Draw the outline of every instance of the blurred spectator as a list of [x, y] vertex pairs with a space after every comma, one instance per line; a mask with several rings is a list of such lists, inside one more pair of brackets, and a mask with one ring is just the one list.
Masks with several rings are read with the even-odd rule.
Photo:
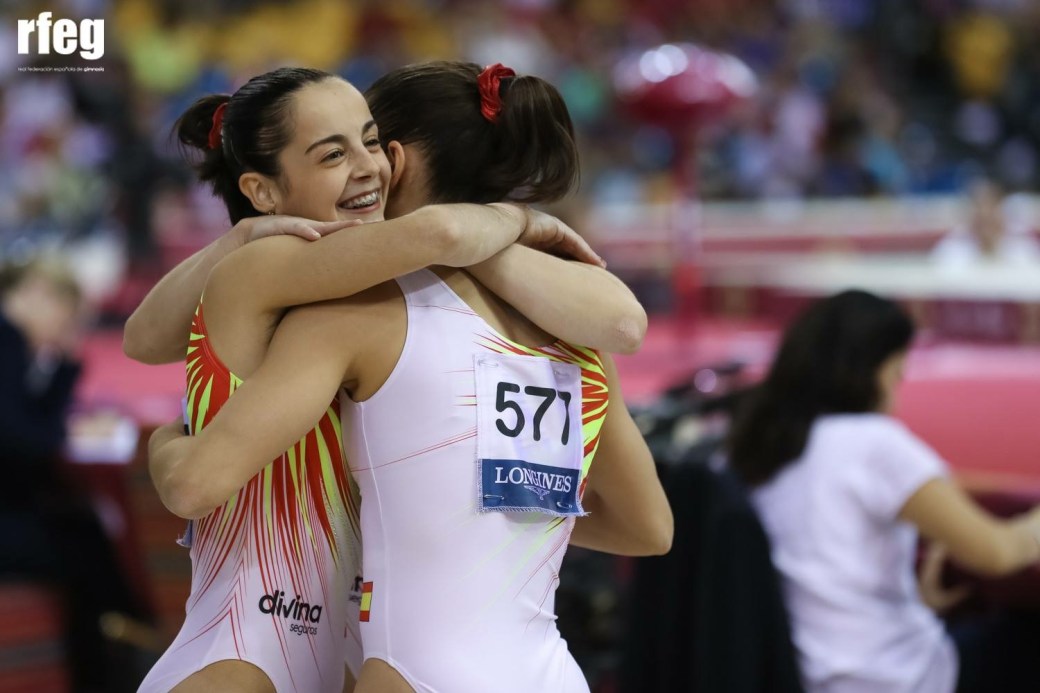
[[972, 187], [968, 196], [965, 224], [954, 229], [936, 244], [931, 254], [934, 261], [944, 267], [957, 268], [982, 262], [1012, 264], [1026, 264], [1040, 261], [1040, 246], [1033, 234], [1036, 225], [1030, 200], [1020, 195], [1004, 196], [1002, 190], [991, 181], [981, 181]]
[[[401, 64], [437, 58], [513, 63], [514, 68], [543, 76], [559, 84], [574, 115], [583, 157], [582, 203], [624, 195], [636, 203], [684, 193], [684, 185], [667, 185], [681, 161], [693, 161], [698, 195], [722, 198], [832, 196], [954, 192], [979, 171], [992, 171], [997, 181], [1023, 190], [1040, 182], [1040, 88], [1033, 77], [1040, 62], [1040, 7], [1031, 2], [903, 2], [899, 0], [845, 0], [841, 2], [676, 0], [573, 2], [542, 0], [478, 3], [467, 0], [393, 0], [374, 2], [224, 0], [215, 3], [187, 4], [171, 0], [79, 1], [55, 9], [92, 16], [103, 13], [109, 21], [103, 74], [20, 73], [18, 61], [0, 62], [0, 229], [0, 255], [10, 255], [12, 246], [42, 245], [41, 238], [116, 230], [123, 234], [136, 262], [156, 260], [164, 246], [152, 227], [152, 208], [160, 191], [187, 179], [167, 136], [173, 119], [199, 92], [230, 91], [243, 76], [286, 62], [336, 69], [363, 88], [382, 72]], [[694, 157], [687, 149], [694, 139], [634, 121], [617, 107], [612, 90], [614, 67], [624, 58], [668, 41], [691, 41], [740, 58], [754, 70], [760, 91], [733, 120], [698, 135]], [[0, 45], [15, 56], [15, 35], [0, 29]], [[60, 64], [54, 55], [28, 60], [28, 67]], [[0, 8], [11, 27], [22, 13]]]
[[[848, 291], [815, 303], [787, 329], [775, 360], [763, 384], [750, 395], [732, 429], [728, 448], [731, 466], [753, 489], [753, 500], [770, 540], [774, 564], [782, 576], [794, 641], [807, 690], [836, 692], [911, 691], [934, 693], [1031, 690], [1033, 656], [1040, 643], [1040, 627], [1008, 620], [947, 632], [931, 608], [948, 608], [967, 595], [963, 590], [944, 590], [933, 567], [919, 590], [913, 579], [918, 533], [942, 546], [960, 566], [980, 574], [994, 576], [1010, 574], [1040, 561], [1040, 508], [1008, 521], [991, 516], [952, 482], [946, 462], [890, 414], [914, 330], [911, 319], [895, 304], [862, 291]], [[999, 648], [981, 646], [988, 641], [1002, 643]]]
[[0, 486], [0, 579], [31, 579], [52, 585], [63, 594], [67, 627], [66, 647], [76, 691], [113, 691], [119, 676], [100, 630], [99, 617], [111, 610], [140, 616], [128, 585], [118, 567], [114, 551], [86, 497], [65, 480], [60, 464], [66, 436], [65, 417], [81, 367], [76, 355], [80, 313], [80, 290], [71, 274], [61, 267], [37, 262], [23, 267], [9, 268], [0, 273], [0, 468], [5, 482]]

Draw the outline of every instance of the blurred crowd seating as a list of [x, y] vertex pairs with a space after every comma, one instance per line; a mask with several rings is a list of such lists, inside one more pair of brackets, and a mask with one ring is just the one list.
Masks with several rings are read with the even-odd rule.
[[[48, 244], [94, 238], [87, 251], [111, 275], [123, 276], [125, 259], [112, 249], [129, 248], [134, 268], [159, 261], [156, 246], [194, 248], [224, 225], [223, 209], [195, 187], [167, 136], [173, 120], [199, 93], [232, 90], [247, 77], [281, 63], [303, 63], [336, 71], [363, 88], [383, 71], [401, 64], [435, 58], [467, 58], [483, 63], [500, 61], [553, 80], [565, 94], [580, 133], [584, 166], [581, 192], [564, 214], [619, 202], [652, 203], [674, 199], [676, 161], [693, 161], [698, 195], [705, 199], [833, 197], [955, 192], [976, 176], [987, 175], [1016, 191], [1038, 182], [1037, 146], [1040, 141], [1040, 90], [1029, 77], [1040, 64], [1040, 6], [1023, 0], [928, 1], [878, 0], [775, 1], [669, 0], [508, 0], [492, 4], [467, 0], [390, 0], [379, 2], [225, 0], [211, 3], [184, 3], [173, 0], [59, 0], [0, 7], [0, 99], [3, 126], [0, 137], [0, 255], [18, 257]], [[668, 132], [630, 119], [614, 98], [614, 70], [620, 59], [664, 42], [690, 41], [737, 56], [753, 69], [760, 85], [756, 96], [732, 117], [682, 144], [696, 149], [684, 152]], [[79, 75], [19, 72], [13, 20], [45, 9], [58, 15], [107, 18], [105, 72]], [[114, 282], [96, 278], [97, 293], [111, 293]], [[68, 58], [54, 55], [36, 59], [39, 65]]]

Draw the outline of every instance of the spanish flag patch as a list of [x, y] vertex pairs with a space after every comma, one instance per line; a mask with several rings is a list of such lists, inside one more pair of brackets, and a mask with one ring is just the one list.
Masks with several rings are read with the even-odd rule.
[[370, 619], [370, 613], [372, 597], [373, 582], [364, 582], [362, 585], [361, 599], [360, 604], [360, 613], [359, 620], [362, 622], [368, 622]]

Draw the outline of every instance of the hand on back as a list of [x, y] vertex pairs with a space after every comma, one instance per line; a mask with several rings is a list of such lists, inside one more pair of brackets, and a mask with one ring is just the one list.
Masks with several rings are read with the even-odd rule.
[[[525, 206], [517, 206], [524, 212], [526, 219], [525, 227], [517, 242], [523, 245], [557, 255], [567, 256], [585, 263], [605, 267], [606, 263], [602, 259], [574, 229], [556, 217]], [[513, 205], [500, 205], [504, 207]]]

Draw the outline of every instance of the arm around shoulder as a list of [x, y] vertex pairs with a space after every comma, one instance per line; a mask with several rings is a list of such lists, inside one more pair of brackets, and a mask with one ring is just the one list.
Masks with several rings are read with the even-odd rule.
[[351, 353], [334, 317], [334, 304], [318, 304], [290, 312], [278, 327], [263, 363], [235, 392], [211, 421], [194, 436], [181, 436], [171, 429], [157, 431], [151, 442], [149, 467], [156, 487], [165, 505], [175, 514], [188, 518], [205, 516], [223, 503], [273, 460], [289, 449], [315, 426], [336, 396], [351, 359]]
[[543, 330], [563, 340], [613, 353], [632, 354], [640, 348], [647, 329], [647, 317], [644, 309], [629, 288], [619, 279], [603, 268], [580, 262], [566, 260], [526, 247], [513, 245], [485, 261], [467, 269], [475, 278], [517, 309]]
[[261, 311], [274, 311], [289, 307], [349, 296], [392, 279], [431, 265], [465, 266], [487, 259], [517, 237], [523, 228], [523, 214], [505, 207], [460, 204], [427, 206], [396, 219], [362, 225], [331, 234], [312, 242], [285, 236], [267, 238], [249, 244], [228, 256], [214, 268], [209, 282], [219, 284], [222, 292], [232, 292]]

